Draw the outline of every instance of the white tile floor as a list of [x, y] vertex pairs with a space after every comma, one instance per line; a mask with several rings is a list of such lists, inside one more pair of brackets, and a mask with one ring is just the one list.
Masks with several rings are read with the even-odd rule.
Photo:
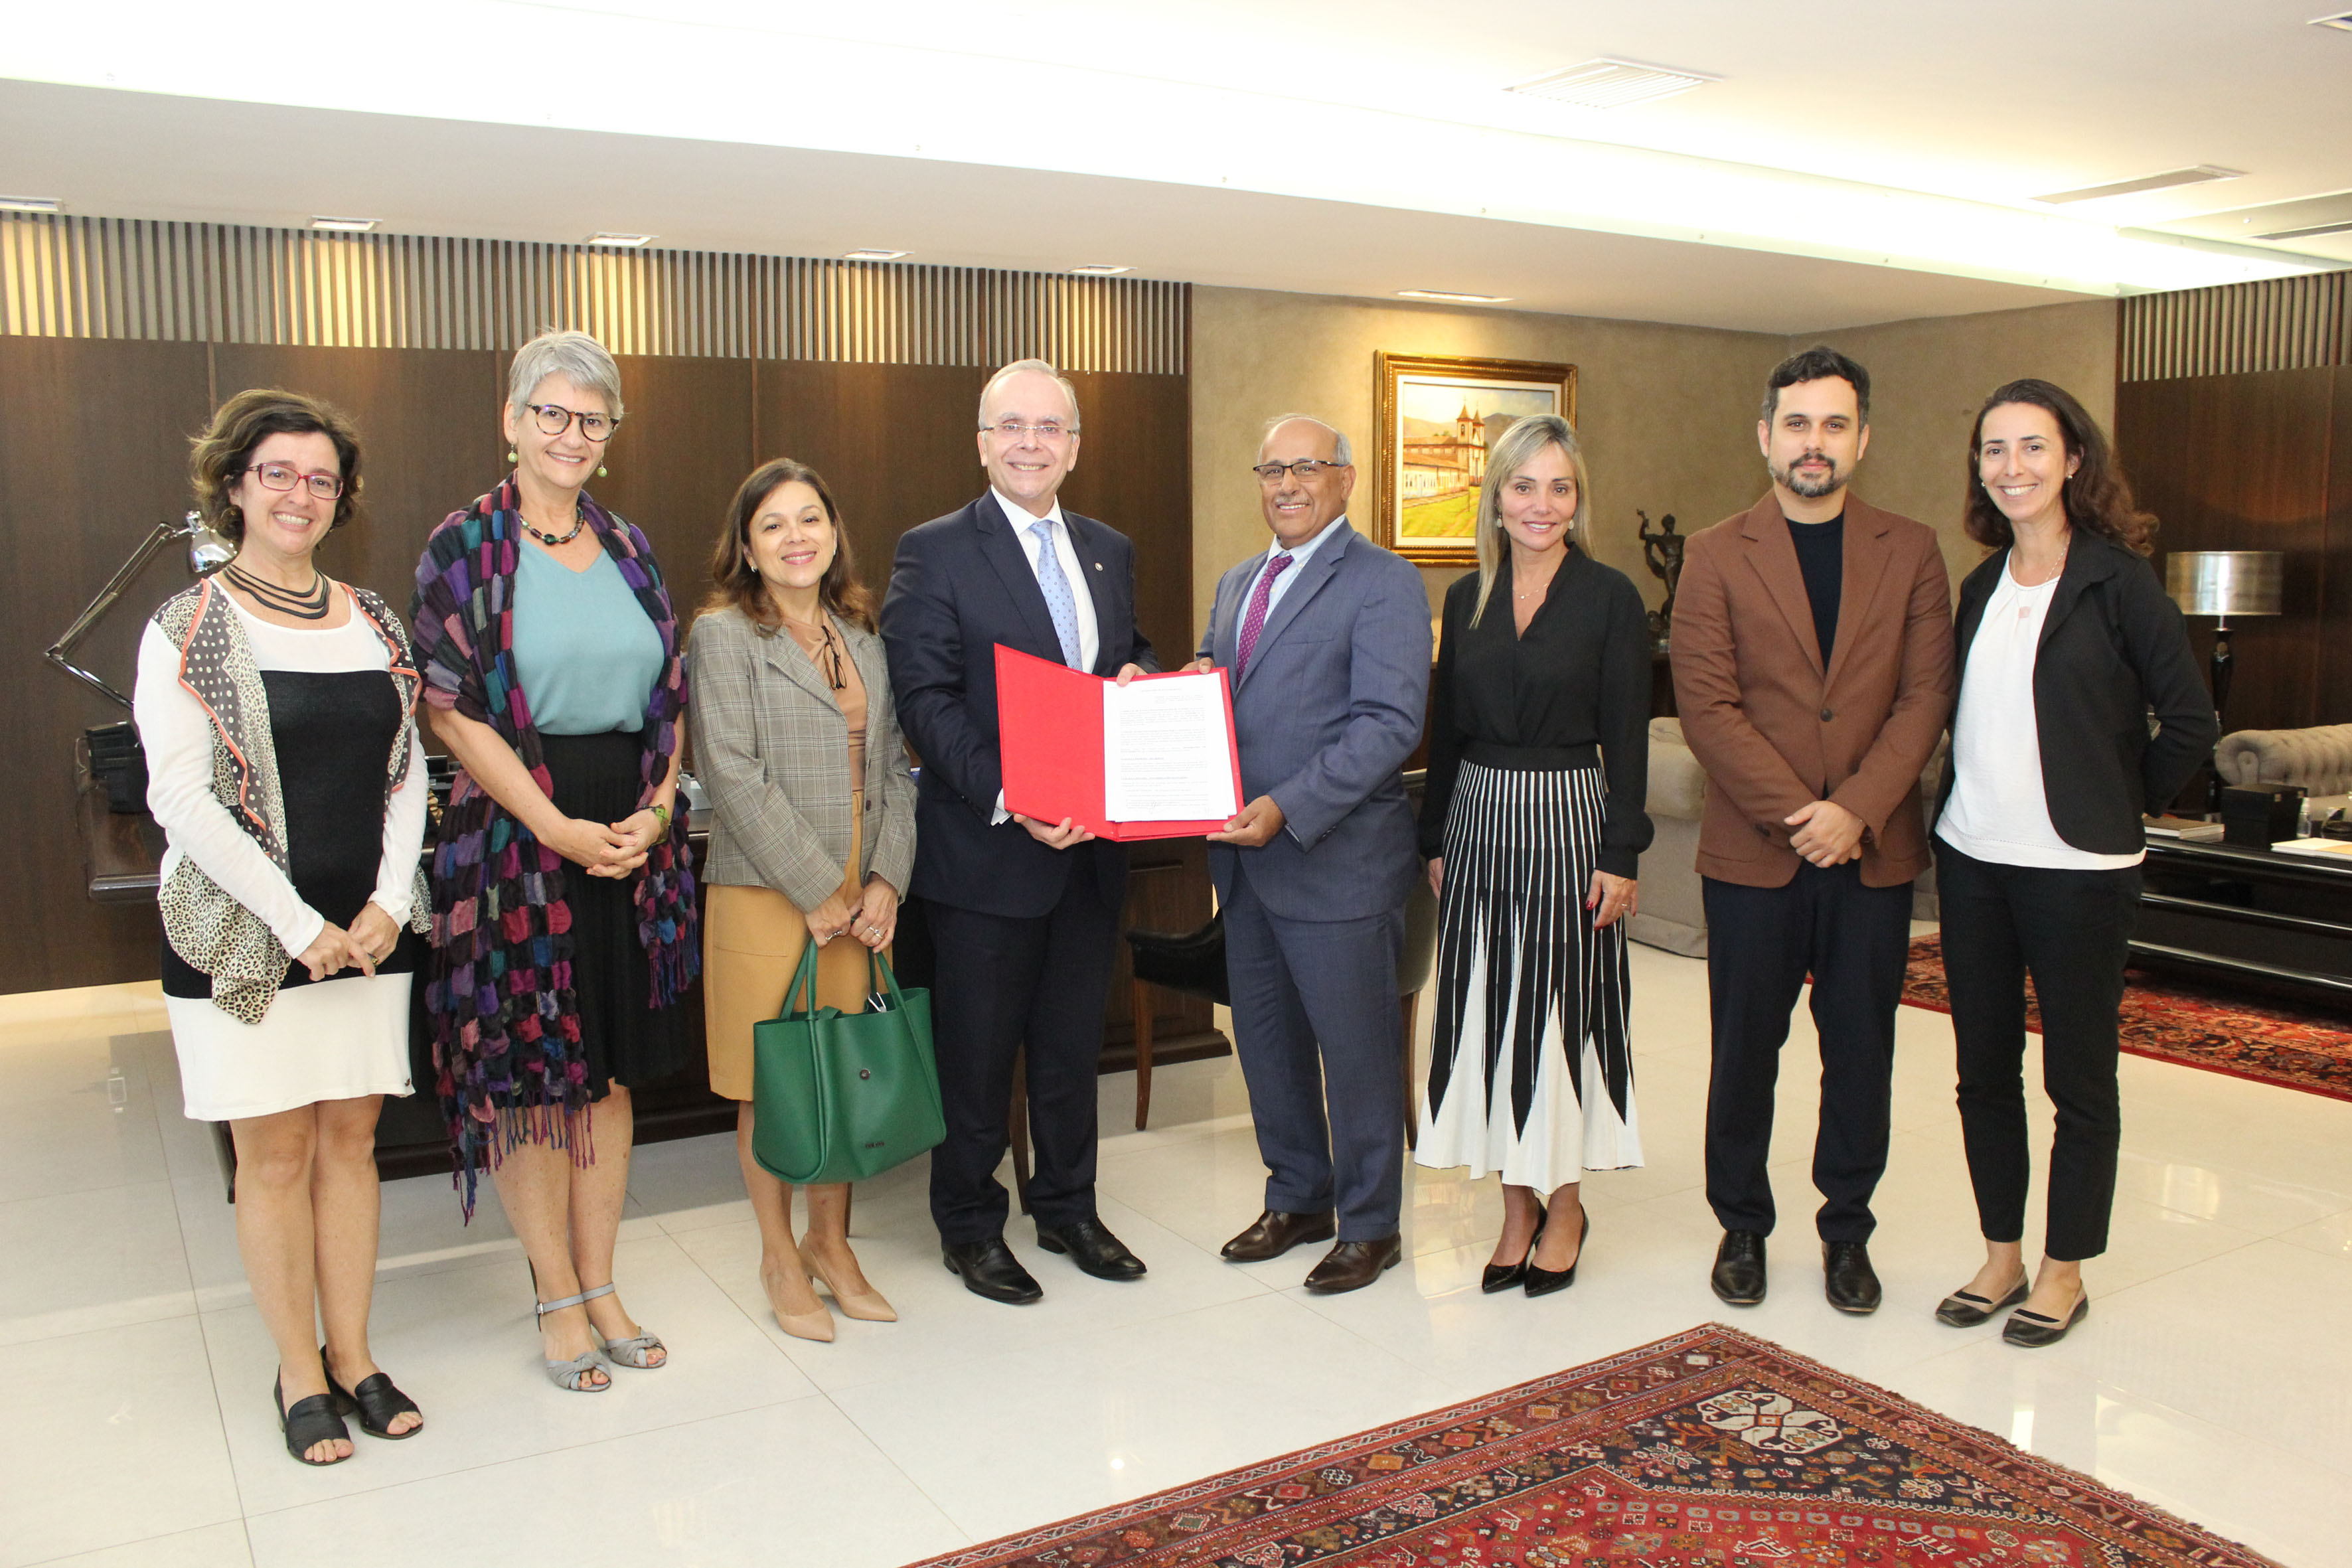
[[842, 1321], [830, 1346], [785, 1339], [759, 1299], [756, 1235], [724, 1140], [641, 1149], [620, 1260], [632, 1307], [672, 1345], [672, 1366], [583, 1398], [541, 1380], [523, 1268], [492, 1200], [469, 1231], [438, 1179], [387, 1187], [376, 1352], [430, 1414], [428, 1435], [312, 1472], [286, 1458], [266, 1402], [272, 1359], [242, 1283], [231, 1222], [203, 1131], [181, 1118], [171, 1044], [152, 986], [0, 999], [0, 1568], [64, 1563], [125, 1568], [513, 1558], [569, 1564], [898, 1564], [1423, 1411], [1714, 1320], [1729, 1321], [1986, 1427], [2303, 1568], [2352, 1567], [2352, 1105], [2126, 1057], [2126, 1158], [2111, 1252], [2092, 1267], [2094, 1316], [2059, 1348], [2023, 1353], [1928, 1315], [1977, 1257], [1940, 1015], [1903, 1012], [1893, 1150], [1874, 1249], [1889, 1304], [1873, 1319], [1843, 1319], [1821, 1300], [1810, 1236], [1811, 1037], [1801, 1011], [1782, 1089], [1775, 1168], [1784, 1210], [1769, 1302], [1744, 1313], [1720, 1305], [1705, 1285], [1717, 1231], [1702, 1198], [1699, 1135], [1706, 1056], [1703, 965], [1635, 948], [1638, 1086], [1651, 1164], [1587, 1182], [1595, 1228], [1576, 1289], [1538, 1303], [1475, 1289], [1501, 1212], [1495, 1185], [1417, 1171], [1406, 1228], [1411, 1264], [1355, 1296], [1311, 1300], [1297, 1286], [1310, 1256], [1234, 1268], [1215, 1249], [1258, 1210], [1261, 1183], [1239, 1075], [1230, 1059], [1163, 1070], [1150, 1132], [1130, 1133], [1132, 1079], [1104, 1079], [1103, 1215], [1152, 1267], [1141, 1285], [1095, 1282], [1011, 1233], [1049, 1294], [1027, 1310], [982, 1303], [938, 1266], [919, 1163], [860, 1190], [856, 1238], [867, 1271], [903, 1313], [894, 1326]]

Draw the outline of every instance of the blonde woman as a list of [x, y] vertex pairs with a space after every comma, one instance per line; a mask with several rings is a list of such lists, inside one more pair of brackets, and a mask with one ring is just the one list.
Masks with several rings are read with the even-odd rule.
[[1418, 1163], [1501, 1174], [1507, 1219], [1482, 1288], [1544, 1295], [1571, 1285], [1589, 1223], [1580, 1205], [1580, 1172], [1643, 1163], [1632, 1081], [1624, 920], [1636, 911], [1638, 857], [1653, 837], [1645, 811], [1649, 667], [1643, 602], [1628, 578], [1587, 553], [1588, 483], [1577, 437], [1564, 419], [1550, 416], [1517, 420], [1493, 446], [1479, 500], [1478, 570], [1455, 582], [1444, 601], [1420, 843], [1441, 908], [1436, 1002], [1429, 1084], [1419, 1113]]
[[812, 1289], [813, 1275], [848, 1318], [895, 1321], [896, 1311], [866, 1279], [847, 1242], [848, 1184], [808, 1185], [808, 1235], [796, 1245], [792, 1231], [792, 1191], [753, 1157], [752, 1028], [779, 1013], [807, 942], [819, 944], [815, 1002], [853, 1014], [863, 1009], [870, 981], [870, 954], [888, 949], [915, 854], [915, 788], [895, 714], [883, 646], [874, 628], [873, 597], [859, 581], [831, 492], [818, 473], [788, 458], [759, 468], [740, 487], [712, 560], [715, 590], [691, 630], [690, 651], [699, 697], [690, 723], [697, 767], [714, 805], [709, 867], [705, 994], [710, 1085], [715, 1093], [739, 1101], [738, 1156], [762, 1237], [761, 1283], [781, 1326], [794, 1338], [832, 1341], [833, 1321]]

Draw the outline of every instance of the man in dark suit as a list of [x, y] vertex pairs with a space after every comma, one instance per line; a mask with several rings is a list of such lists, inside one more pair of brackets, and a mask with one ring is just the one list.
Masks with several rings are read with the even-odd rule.
[[1271, 1259], [1300, 1243], [1337, 1237], [1337, 1245], [1306, 1277], [1308, 1289], [1329, 1294], [1367, 1286], [1399, 1260], [1403, 1118], [1398, 1090], [1403, 1042], [1396, 982], [1406, 895], [1420, 874], [1413, 822], [1400, 773], [1423, 727], [1433, 649], [1427, 596], [1415, 568], [1351, 530], [1344, 515], [1356, 475], [1345, 437], [1314, 418], [1288, 416], [1270, 425], [1255, 470], [1273, 542], [1223, 574], [1196, 664], [1230, 671], [1244, 805], [1212, 842], [1211, 865], [1223, 914], [1234, 1027], [1267, 1179], [1264, 1214], [1223, 1249], [1234, 1261]]
[[1882, 1294], [1865, 1247], [1875, 1223], [1869, 1205], [1887, 1157], [1895, 1023], [1906, 971], [1912, 880], [1929, 862], [1918, 780], [1951, 711], [1955, 687], [1949, 578], [1932, 529], [1851, 498], [1845, 486], [1868, 446], [1869, 375], [1858, 363], [1824, 347], [1790, 357], [1770, 374], [1758, 435], [1774, 487], [1755, 507], [1690, 537], [1673, 628], [1673, 673], [1683, 733], [1710, 780], [1697, 854], [1707, 923], [1713, 1053], [1706, 1143], [1707, 1197], [1726, 1232], [1710, 1282], [1725, 1302], [1753, 1305], [1765, 1296], [1765, 1239], [1776, 1219], [1767, 1169], [1779, 1056], [1794, 1005], [1809, 976], [1823, 1072], [1812, 1181], [1825, 1199], [1817, 1218], [1830, 1304], [1853, 1314], [1875, 1310]]
[[1025, 1046], [1029, 1125], [1036, 1161], [1028, 1196], [1041, 1247], [1108, 1280], [1140, 1279], [1145, 1266], [1100, 1223], [1096, 1208], [1097, 1068], [1127, 877], [1126, 849], [1066, 822], [1053, 826], [1003, 810], [994, 659], [996, 644], [1109, 677], [1157, 669], [1153, 650], [1134, 623], [1133, 547], [1118, 531], [1059, 508], [1056, 493], [1078, 456], [1079, 416], [1074, 387], [1042, 360], [1008, 363], [988, 382], [980, 402], [978, 447], [991, 489], [962, 510], [909, 531], [901, 540], [881, 617], [898, 720], [921, 760], [912, 894], [922, 900], [936, 956], [932, 1013], [947, 1138], [931, 1154], [930, 1203], [947, 1265], [982, 1297], [1020, 1305], [1043, 1292], [1003, 1240], [1008, 1194], [993, 1174], [1006, 1150], [1014, 1057]]

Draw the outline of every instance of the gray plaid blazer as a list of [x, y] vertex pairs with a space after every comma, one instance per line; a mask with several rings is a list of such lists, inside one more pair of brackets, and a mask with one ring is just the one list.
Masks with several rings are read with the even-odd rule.
[[[814, 908], [841, 887], [852, 833], [846, 721], [835, 692], [813, 662], [788, 635], [762, 636], [740, 610], [730, 607], [700, 615], [689, 634], [689, 668], [693, 700], [688, 717], [694, 772], [709, 792], [714, 814], [702, 876], [706, 884], [767, 887], [780, 892], [803, 911]], [[862, 879], [877, 874], [904, 895], [914, 861], [916, 790], [896, 715], [883, 645], [877, 635], [835, 618], [866, 690], [867, 709]]]

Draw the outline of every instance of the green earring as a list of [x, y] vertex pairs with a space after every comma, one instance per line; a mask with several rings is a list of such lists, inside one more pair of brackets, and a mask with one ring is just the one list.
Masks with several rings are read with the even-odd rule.
[[510, 449], [506, 455], [506, 460], [511, 465], [518, 463], [518, 455], [515, 451]]
[[607, 477], [609, 470], [601, 464], [597, 470], [597, 477], [601, 478]]

